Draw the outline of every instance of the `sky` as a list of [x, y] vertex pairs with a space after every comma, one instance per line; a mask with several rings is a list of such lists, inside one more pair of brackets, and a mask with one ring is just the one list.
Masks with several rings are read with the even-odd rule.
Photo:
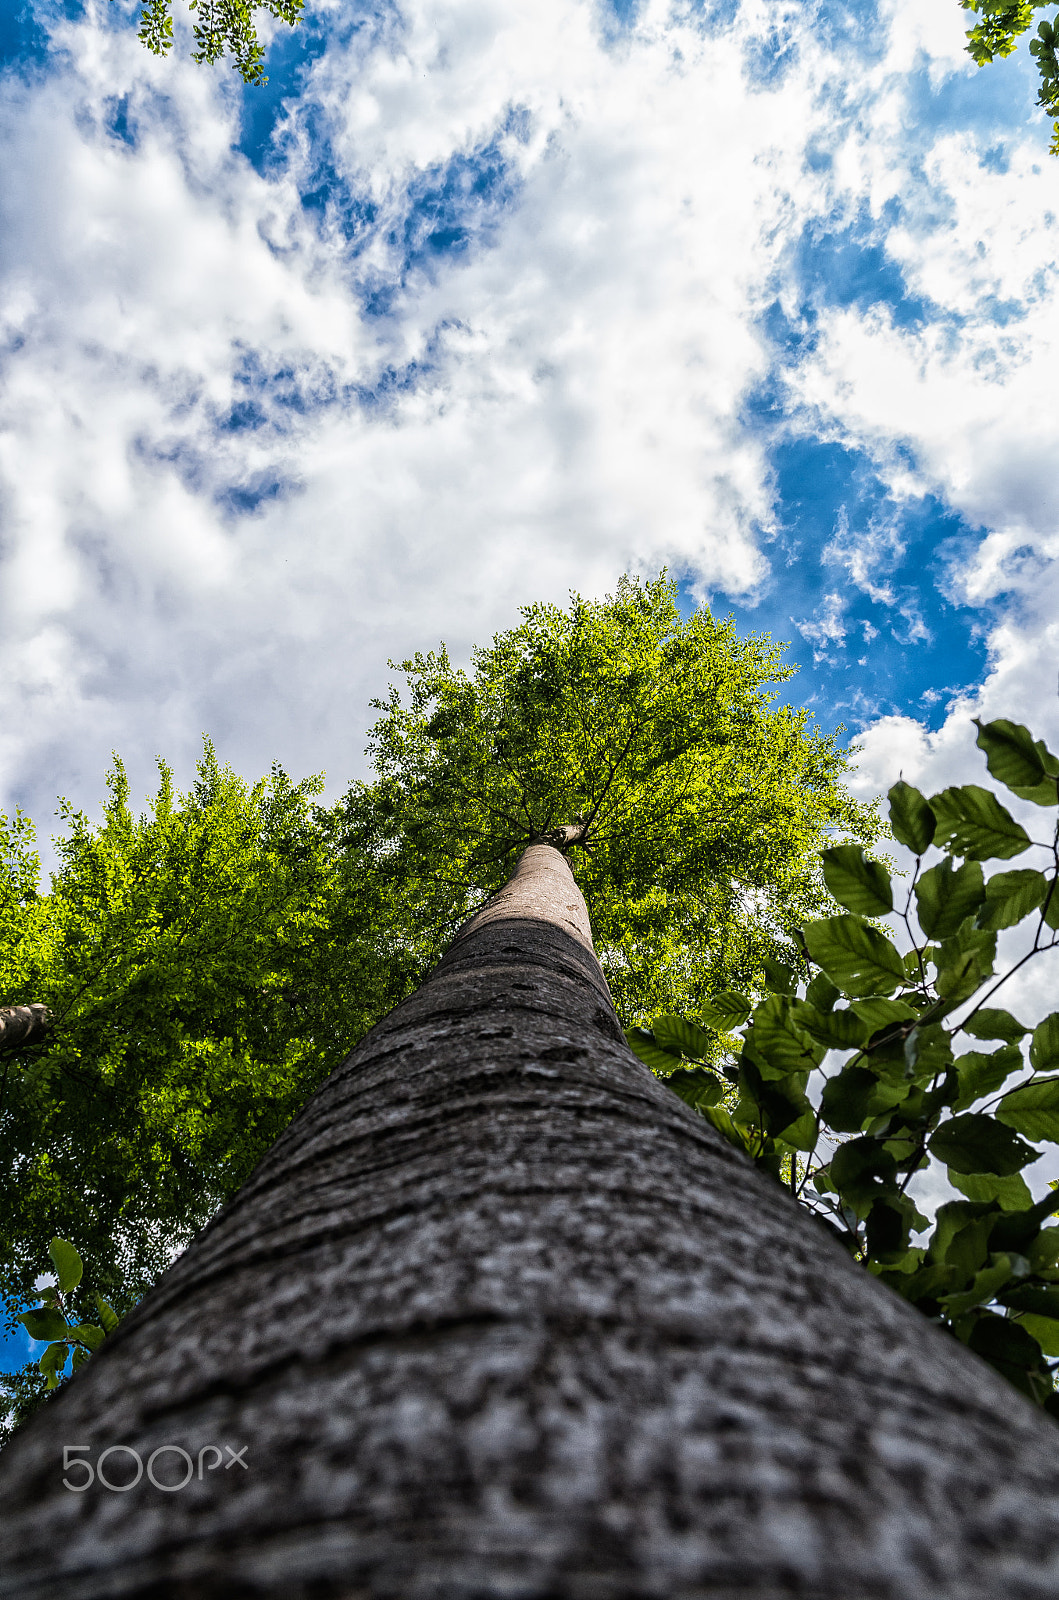
[[982, 775], [970, 716], [1011, 716], [1059, 746], [1059, 487], [1054, 448], [1059, 180], [1026, 51], [980, 73], [962, 49], [968, 17], [953, 0], [430, 0], [310, 0], [298, 31], [267, 22], [269, 85], [256, 89], [189, 61], [188, 15], [178, 0], [175, 54], [159, 60], [142, 50], [125, 0], [0, 0], [0, 811], [23, 807], [47, 836], [59, 794], [93, 812], [112, 750], [145, 794], [159, 754], [189, 783], [203, 732], [247, 778], [279, 759], [294, 776], [326, 770], [330, 794], [364, 771], [365, 730], [395, 660], [444, 640], [459, 661], [533, 601], [604, 595], [622, 573], [672, 572], [683, 599], [788, 642], [800, 674], [783, 692], [858, 742], [857, 792], [879, 794], [900, 772], [929, 789]]

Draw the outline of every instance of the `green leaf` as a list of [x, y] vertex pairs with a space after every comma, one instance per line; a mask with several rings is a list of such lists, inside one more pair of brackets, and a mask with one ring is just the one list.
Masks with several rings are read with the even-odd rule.
[[72, 1361], [72, 1371], [76, 1372], [84, 1362], [88, 1360], [90, 1352], [83, 1345], [78, 1345], [73, 1348]]
[[936, 824], [935, 814], [919, 790], [900, 779], [889, 791], [890, 825], [895, 838], [918, 856], [922, 855], [933, 842]]
[[94, 1297], [101, 1324], [106, 1335], [113, 1333], [118, 1325], [120, 1319], [111, 1306], [97, 1293]]
[[950, 1035], [939, 1023], [930, 1023], [917, 1026], [905, 1040], [903, 1055], [907, 1070], [920, 1080], [946, 1070], [951, 1065], [953, 1058]]
[[960, 1172], [973, 1173], [993, 1173], [1004, 1176], [1014, 1173], [1039, 1158], [1040, 1154], [1009, 1128], [1000, 1126], [994, 1118], [981, 1113], [965, 1113], [947, 1120], [938, 1127], [928, 1141], [930, 1151], [940, 1161]]
[[997, 1008], [982, 1007], [961, 1024], [964, 1030], [977, 1038], [990, 1040], [997, 1039], [1012, 1043], [1018, 1042], [1030, 1031], [1007, 1011]]
[[744, 1024], [752, 1011], [752, 1002], [742, 993], [732, 990], [725, 990], [710, 997], [708, 1004], [702, 1007], [701, 1014], [707, 1025], [717, 1027], [719, 1031], [728, 1032]]
[[880, 916], [893, 910], [893, 897], [890, 875], [881, 864], [869, 859], [861, 847], [852, 843], [825, 849], [821, 855], [825, 882], [832, 896], [849, 911], [868, 916]]
[[962, 1292], [952, 1293], [939, 1297], [950, 1317], [959, 1317], [977, 1306], [990, 1303], [1004, 1285], [1010, 1281], [1012, 1274], [1012, 1266], [1010, 1260], [1005, 1254], [996, 1261], [977, 1272], [969, 1288]]
[[977, 918], [977, 927], [996, 930], [1014, 926], [1025, 916], [1041, 905], [1047, 891], [1047, 881], [1043, 873], [1030, 869], [1016, 869], [993, 875], [985, 884], [985, 899]]
[[735, 1123], [730, 1113], [723, 1106], [703, 1106], [701, 1110], [703, 1115], [726, 1140], [745, 1153], [747, 1149], [747, 1141], [742, 1131]]
[[850, 1205], [863, 1217], [871, 1205], [886, 1192], [895, 1197], [896, 1190], [887, 1188], [896, 1173], [897, 1163], [892, 1154], [884, 1149], [880, 1141], [866, 1135], [841, 1144], [830, 1162], [829, 1173], [842, 1202]]
[[806, 1002], [819, 1013], [830, 1013], [841, 993], [824, 972], [819, 970], [808, 985], [806, 991]]
[[984, 877], [981, 865], [975, 861], [967, 861], [957, 869], [949, 857], [921, 875], [915, 886], [918, 919], [924, 932], [930, 939], [943, 939], [956, 933], [965, 919], [978, 911], [984, 896]]
[[664, 1050], [678, 1054], [682, 1052], [691, 1058], [700, 1060], [708, 1058], [716, 1046], [716, 1041], [701, 1027], [691, 1019], [676, 1015], [668, 1014], [652, 1018], [651, 1031], [655, 1040]]
[[1029, 1312], [1052, 1318], [1059, 1318], [1059, 1287], [1039, 1287], [1019, 1285], [1007, 1290], [999, 1297], [1005, 1305], [1017, 1310]]
[[625, 1037], [629, 1046], [638, 1057], [655, 1074], [665, 1077], [682, 1065], [682, 1057], [662, 1048], [655, 1039], [653, 1033], [637, 1027], [625, 1031]]
[[1059, 1321], [1033, 1314], [1023, 1314], [1018, 1317], [1019, 1324], [1024, 1327], [1040, 1346], [1044, 1354], [1050, 1357], [1059, 1356]]
[[985, 752], [988, 769], [992, 776], [1009, 787], [1032, 787], [1040, 783], [1046, 775], [1043, 763], [1029, 731], [1026, 727], [1001, 718], [984, 725], [978, 718], [973, 718], [978, 730], [976, 745]]
[[967, 1110], [979, 1100], [998, 1089], [1011, 1074], [1023, 1068], [1022, 1050], [1016, 1045], [1005, 1047], [993, 1053], [971, 1051], [957, 1058], [955, 1063], [958, 1076], [959, 1091], [953, 1109], [958, 1112]]
[[992, 972], [995, 959], [996, 933], [990, 930], [974, 929], [965, 924], [956, 935], [943, 941], [940, 946], [932, 946], [933, 958], [937, 969], [935, 983], [936, 991], [951, 1007], [970, 997]]
[[1013, 1379], [1015, 1370], [1020, 1368], [1026, 1370], [1040, 1366], [1041, 1352], [1038, 1344], [1021, 1324], [1010, 1319], [987, 1313], [976, 1321], [968, 1339], [969, 1347], [1008, 1377]]
[[778, 1140], [794, 1149], [808, 1153], [815, 1149], [818, 1136], [817, 1120], [811, 1106], [807, 1106], [800, 1116], [783, 1128], [776, 1136]]
[[1010, 1174], [1003, 1177], [993, 1174], [971, 1174], [959, 1173], [950, 1167], [948, 1174], [949, 1183], [973, 1202], [986, 1203], [995, 1200], [1003, 1210], [1012, 1212], [1027, 1209], [1032, 1205], [1032, 1194], [1021, 1173]]
[[859, 1048], [867, 1042], [869, 1028], [851, 1008], [842, 1008], [821, 1013], [806, 1002], [795, 1001], [793, 1014], [796, 1021], [814, 1040], [828, 1048], [846, 1050]]
[[768, 990], [774, 994], [791, 995], [796, 992], [798, 985], [798, 974], [785, 964], [770, 958], [763, 958], [762, 965]]
[[744, 1043], [744, 1055], [750, 1055], [766, 1079], [784, 1078], [795, 1072], [809, 1073], [823, 1057], [824, 1047], [814, 1041], [806, 1030], [799, 1026], [796, 1018], [800, 1013], [800, 1006], [785, 995], [771, 995], [756, 1007]]
[[686, 1103], [694, 1108], [714, 1105], [723, 1097], [724, 1085], [713, 1073], [697, 1068], [688, 1070], [678, 1070], [669, 1075], [665, 1080], [666, 1085]]
[[65, 1318], [56, 1308], [47, 1307], [23, 1313], [17, 1318], [26, 1328], [31, 1338], [35, 1340], [52, 1340], [65, 1338], [68, 1326]]
[[865, 1023], [870, 1037], [897, 1023], [910, 1021], [918, 1015], [916, 1009], [901, 999], [867, 998], [852, 1001], [850, 1009]]
[[86, 1346], [91, 1351], [96, 1350], [102, 1343], [105, 1336], [103, 1328], [95, 1325], [81, 1323], [68, 1329], [68, 1338]]
[[52, 1343], [42, 1354], [38, 1362], [38, 1367], [47, 1377], [47, 1388], [52, 1389], [58, 1386], [59, 1374], [64, 1370], [69, 1351], [68, 1345], [62, 1343]]
[[66, 1293], [77, 1287], [81, 1280], [83, 1271], [83, 1264], [80, 1256], [74, 1246], [62, 1238], [53, 1237], [49, 1246], [49, 1253], [56, 1270], [57, 1286], [62, 1293]]
[[978, 719], [974, 719], [979, 729], [976, 744], [985, 751], [989, 772], [1020, 798], [1041, 805], [1054, 805], [1058, 802], [1055, 775], [1059, 765], [1041, 741], [1034, 741], [1026, 726], [1002, 718], [984, 725]]
[[859, 1132], [867, 1119], [881, 1114], [905, 1098], [907, 1086], [881, 1082], [875, 1073], [863, 1066], [849, 1065], [825, 1083], [821, 1099], [821, 1113], [829, 1128], [837, 1132]]
[[1003, 1123], [1032, 1139], [1059, 1142], [1059, 1076], [1031, 1081], [1005, 1095], [997, 1109], [996, 1116]]
[[1059, 1067], [1059, 1013], [1051, 1013], [1035, 1028], [1030, 1046], [1030, 1062], [1035, 1071], [1048, 1071]]
[[854, 915], [842, 915], [809, 923], [803, 930], [810, 956], [845, 994], [854, 997], [891, 994], [905, 979], [904, 967], [897, 950], [885, 936]]
[[948, 788], [933, 796], [930, 802], [938, 821], [935, 842], [966, 858], [979, 861], [993, 858], [1008, 859], [1027, 849], [1031, 842], [1027, 833], [987, 789], [972, 784]]

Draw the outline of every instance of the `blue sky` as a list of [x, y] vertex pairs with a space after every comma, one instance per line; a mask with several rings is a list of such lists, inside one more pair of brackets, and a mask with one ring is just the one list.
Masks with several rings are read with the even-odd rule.
[[161, 753], [189, 780], [203, 730], [248, 777], [278, 758], [295, 774], [326, 769], [332, 793], [361, 769], [369, 700], [386, 686], [388, 661], [445, 638], [456, 656], [515, 620], [521, 603], [608, 590], [621, 572], [671, 569], [685, 597], [790, 643], [801, 673], [785, 692], [861, 742], [860, 791], [878, 793], [898, 767], [935, 785], [972, 770], [970, 713], [1015, 715], [1055, 738], [1059, 511], [1053, 432], [1059, 180], [1026, 55], [977, 73], [962, 50], [967, 17], [954, 0], [886, 0], [870, 7], [782, 0], [374, 0], [309, 2], [297, 33], [275, 26], [264, 90], [188, 62], [188, 14], [177, 5], [177, 50], [156, 61], [136, 43], [129, 4], [0, 0], [0, 131], [7, 154], [0, 194], [0, 811], [23, 805], [47, 832], [57, 793], [91, 809], [115, 748], [145, 791]]

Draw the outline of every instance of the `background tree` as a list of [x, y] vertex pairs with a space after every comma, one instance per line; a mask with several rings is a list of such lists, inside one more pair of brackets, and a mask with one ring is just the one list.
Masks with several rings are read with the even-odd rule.
[[741, 636], [703, 607], [682, 618], [675, 584], [664, 575], [646, 582], [624, 577], [614, 595], [593, 603], [574, 595], [568, 609], [543, 604], [524, 607], [522, 624], [473, 652], [469, 673], [453, 667], [444, 648], [401, 663], [408, 691], [392, 690], [370, 735], [377, 781], [351, 789], [346, 808], [350, 839], [373, 851], [410, 921], [405, 934], [425, 967], [435, 962], [470, 910], [504, 883], [521, 849], [535, 837], [561, 841], [591, 910], [597, 950], [625, 1026], [661, 1010], [695, 1010], [708, 993], [732, 984], [756, 986], [766, 961], [794, 953], [793, 930], [830, 901], [817, 856], [830, 837], [870, 843], [880, 831], [877, 809], [857, 803], [843, 786], [850, 757], [802, 711], [779, 705], [773, 685], [794, 675], [768, 636]]
[[370, 878], [360, 873], [349, 845], [340, 853], [330, 813], [314, 804], [318, 780], [293, 784], [279, 767], [253, 787], [219, 764], [208, 742], [191, 792], [177, 796], [165, 765], [148, 813], [134, 819], [120, 760], [108, 777], [109, 795], [100, 825], [63, 804], [58, 869], [44, 892], [29, 821], [0, 819], [0, 997], [9, 1004], [44, 1003], [53, 1023], [41, 1041], [0, 1052], [0, 1287], [12, 1311], [27, 1303], [54, 1235], [76, 1239], [94, 1287], [124, 1310], [154, 1281], [168, 1260], [240, 1184], [318, 1083], [358, 1036], [408, 989], [399, 954], [378, 931], [385, 920]]

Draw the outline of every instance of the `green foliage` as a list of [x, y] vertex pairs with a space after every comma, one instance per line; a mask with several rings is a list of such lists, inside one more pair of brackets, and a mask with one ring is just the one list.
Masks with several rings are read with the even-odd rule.
[[[279, 768], [252, 787], [220, 765], [208, 743], [191, 793], [177, 796], [165, 765], [148, 814], [134, 819], [120, 761], [108, 777], [109, 795], [100, 825], [63, 805], [65, 835], [56, 842], [60, 867], [42, 891], [31, 826], [21, 817], [0, 820], [0, 1003], [46, 1002], [56, 1022], [41, 1044], [0, 1052], [0, 1289], [12, 1315], [28, 1303], [49, 1241], [58, 1233], [77, 1237], [94, 1285], [123, 1312], [243, 1180], [319, 1082], [373, 1022], [408, 992], [419, 973], [410, 954], [385, 938], [388, 912], [369, 857], [345, 837], [345, 821], [314, 805], [317, 781], [293, 784]], [[55, 1260], [64, 1286], [67, 1267]]]
[[[1059, 879], [1059, 825], [1037, 846], [990, 791], [973, 784], [950, 788], [928, 799], [903, 782], [890, 791], [892, 832], [921, 859], [933, 843], [944, 853], [935, 865], [917, 864], [900, 914], [911, 948], [902, 957], [890, 937], [863, 919], [885, 908], [892, 890], [884, 870], [847, 847], [824, 852], [828, 886], [850, 912], [804, 925], [803, 991], [764, 967], [766, 994], [725, 1054], [704, 1049], [700, 1030], [682, 1035], [673, 1016], [663, 1018], [669, 1083], [682, 1071], [677, 1058], [712, 1064], [717, 1095], [692, 1105], [754, 1161], [777, 1177], [871, 1272], [970, 1347], [1031, 1398], [1059, 1417], [1053, 1381], [1059, 1358], [1059, 1228], [1046, 1226], [1059, 1206], [1054, 1188], [1036, 1203], [1023, 1175], [1059, 1137], [1059, 1011], [1030, 1031], [993, 1000], [1012, 970], [1059, 944], [1050, 912]], [[1003, 720], [977, 726], [991, 774], [1024, 801], [1056, 807], [1059, 761], [1022, 726]], [[933, 1223], [916, 1210], [908, 1187], [932, 1157], [946, 1166], [951, 1185], [964, 1197], [940, 1206]], [[1029, 920], [1030, 947], [1006, 975], [995, 975], [996, 932]], [[981, 863], [1032, 849], [1046, 851], [1045, 867], [985, 874]], [[629, 1034], [631, 1047], [651, 1066], [658, 1025]], [[700, 1004], [697, 1024], [710, 1018], [716, 1000]], [[964, 1049], [968, 1039], [995, 1043], [994, 1049]], [[821, 1069], [824, 1048], [840, 1053]]]
[[542, 604], [524, 608], [522, 625], [474, 651], [469, 673], [453, 667], [444, 648], [401, 663], [408, 689], [380, 703], [370, 742], [379, 779], [351, 790], [347, 803], [350, 827], [389, 830], [387, 869], [408, 915], [406, 941], [435, 959], [471, 909], [504, 883], [521, 849], [534, 839], [549, 839], [565, 851], [589, 906], [597, 949], [625, 1025], [662, 1012], [699, 1013], [704, 995], [715, 995], [707, 1026], [722, 1032], [746, 1018], [741, 993], [770, 962], [797, 967], [796, 928], [830, 904], [816, 853], [837, 834], [849, 838], [862, 884], [879, 886], [881, 869], [856, 855], [880, 830], [875, 810], [858, 805], [842, 787], [848, 758], [801, 713], [776, 705], [768, 685], [791, 675], [769, 639], [738, 635], [703, 608], [683, 620], [676, 606], [676, 586], [663, 575], [646, 583], [623, 578], [615, 594], [593, 604], [574, 596], [568, 609]]
[[[233, 58], [232, 66], [247, 84], [264, 86], [268, 81], [264, 71], [265, 50], [256, 31], [255, 12], [263, 11], [292, 27], [298, 26], [305, 0], [190, 0], [195, 48], [191, 57], [196, 63], [213, 65], [228, 51]], [[168, 55], [173, 43], [172, 0], [143, 0], [138, 38], [155, 55]]]
[[[1035, 13], [1050, 6], [1053, 0], [960, 0], [962, 8], [975, 14], [979, 19], [967, 35], [967, 50], [979, 67], [1012, 54], [1017, 47], [1019, 38], [1031, 27]], [[1056, 48], [1059, 41], [1053, 19], [1045, 19], [1038, 24], [1037, 33], [1028, 46], [1036, 63], [1040, 79], [1036, 104], [1050, 117], [1059, 120], [1059, 59]], [[1054, 120], [1051, 153], [1059, 155], [1059, 121]], [[997, 747], [1004, 737], [1003, 722], [990, 725], [998, 730], [995, 736]], [[1004, 783], [1009, 780], [990, 764], [990, 771]]]
[[77, 1250], [69, 1241], [56, 1237], [50, 1241], [49, 1250], [57, 1281], [39, 1292], [42, 1305], [17, 1317], [32, 1339], [50, 1341], [36, 1364], [30, 1363], [21, 1373], [0, 1377], [0, 1391], [7, 1417], [0, 1416], [0, 1444], [6, 1443], [12, 1433], [65, 1379], [68, 1360], [74, 1373], [118, 1326], [119, 1316], [98, 1293], [93, 1297], [100, 1321], [94, 1324], [83, 1320], [84, 1294], [74, 1294], [82, 1283], [83, 1263]]

